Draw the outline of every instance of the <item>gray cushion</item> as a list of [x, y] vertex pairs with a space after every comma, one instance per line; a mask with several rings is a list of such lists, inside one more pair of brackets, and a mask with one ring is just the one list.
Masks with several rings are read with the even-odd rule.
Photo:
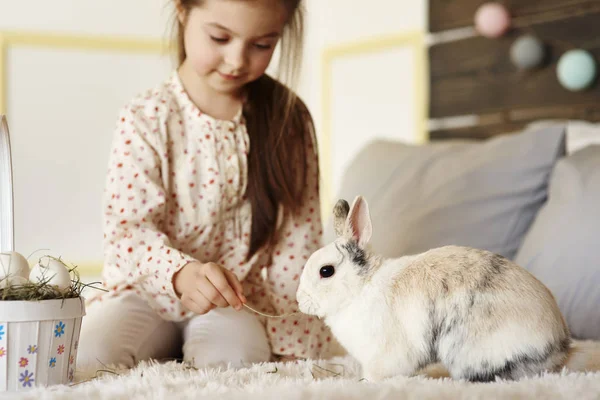
[[517, 262], [529, 270], [553, 292], [575, 338], [600, 340], [600, 149], [600, 145], [591, 145], [559, 161], [551, 177], [548, 201], [541, 209], [527, 234], [516, 258]]
[[[421, 252], [436, 247], [449, 244], [464, 245], [492, 251], [510, 258], [514, 257], [535, 215], [546, 199], [549, 175], [557, 159], [564, 154], [564, 124], [515, 134], [498, 136], [482, 142], [457, 140], [416, 145], [387, 141], [372, 142], [361, 151], [345, 172], [337, 198], [344, 198], [350, 202], [357, 195], [363, 195], [369, 204], [373, 223], [372, 248], [385, 256], [392, 257]], [[335, 237], [330, 219], [325, 225], [325, 240], [329, 241]]]

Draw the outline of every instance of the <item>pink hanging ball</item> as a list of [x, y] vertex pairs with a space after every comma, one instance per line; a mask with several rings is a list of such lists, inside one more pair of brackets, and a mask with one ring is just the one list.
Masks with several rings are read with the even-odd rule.
[[510, 14], [504, 5], [494, 2], [489, 2], [480, 6], [476, 12], [475, 17], [475, 28], [481, 35], [490, 38], [496, 38], [502, 36], [507, 31], [510, 26]]

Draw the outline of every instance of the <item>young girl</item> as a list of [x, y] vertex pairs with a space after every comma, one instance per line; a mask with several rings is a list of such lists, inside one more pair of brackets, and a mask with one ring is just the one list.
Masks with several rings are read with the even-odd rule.
[[282, 61], [295, 66], [302, 32], [302, 7], [299, 0], [176, 0], [180, 66], [166, 82], [136, 98], [122, 110], [115, 133], [105, 191], [104, 222], [105, 268], [102, 275], [108, 292], [98, 292], [90, 301], [83, 323], [78, 364], [119, 364], [130, 367], [140, 360], [178, 357], [182, 350], [184, 359], [199, 367], [228, 363], [237, 367], [278, 357], [316, 358], [326, 356], [331, 338], [322, 322], [301, 314], [269, 319], [242, 306], [270, 315], [285, 315], [297, 312], [295, 294], [304, 262], [321, 244], [317, 154], [313, 125], [306, 107], [291, 91], [265, 74], [277, 44], [282, 39]]

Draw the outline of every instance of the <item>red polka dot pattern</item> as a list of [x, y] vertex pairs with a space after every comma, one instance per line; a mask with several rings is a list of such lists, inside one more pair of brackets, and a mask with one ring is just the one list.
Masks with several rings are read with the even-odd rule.
[[[110, 291], [96, 294], [95, 301], [125, 290], [132, 290], [144, 297], [153, 309], [167, 320], [179, 321], [193, 316], [182, 305], [173, 290], [172, 276], [190, 261], [215, 262], [231, 270], [242, 281], [245, 294], [253, 308], [268, 314], [286, 314], [298, 311], [295, 294], [302, 269], [309, 256], [320, 246], [322, 233], [319, 206], [319, 193], [316, 155], [311, 145], [308, 171], [309, 179], [303, 208], [298, 215], [283, 217], [280, 236], [270, 254], [261, 251], [247, 261], [251, 223], [250, 203], [244, 196], [247, 183], [247, 157], [250, 144], [243, 117], [240, 112], [232, 121], [217, 120], [199, 111], [186, 94], [177, 75], [173, 74], [167, 82], [133, 100], [120, 114], [114, 135], [105, 188], [104, 205], [104, 245], [105, 253], [104, 284]], [[330, 341], [330, 333], [320, 320], [303, 315], [287, 318], [270, 319], [259, 317], [264, 323], [274, 354], [314, 358], [324, 354]]]

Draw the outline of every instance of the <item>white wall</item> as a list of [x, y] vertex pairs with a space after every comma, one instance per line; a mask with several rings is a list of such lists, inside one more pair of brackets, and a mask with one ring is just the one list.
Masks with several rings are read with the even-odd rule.
[[324, 176], [325, 182], [332, 185], [331, 194], [336, 195], [342, 174], [349, 162], [365, 143], [377, 137], [412, 142], [418, 138], [414, 85], [415, 74], [413, 60], [414, 54], [406, 47], [383, 53], [376, 53], [339, 59], [334, 63], [331, 86], [331, 131], [323, 132], [324, 122], [322, 98], [321, 55], [328, 48], [369, 39], [412, 32], [426, 32], [427, 0], [377, 0], [367, 1], [327, 0], [308, 0], [308, 31], [304, 81], [300, 91], [308, 103], [320, 134], [330, 134], [331, 148], [322, 148], [326, 153], [325, 158], [331, 160], [331, 176]]
[[[171, 60], [163, 56], [117, 53], [19, 47], [9, 50], [7, 59], [8, 77], [8, 120], [11, 131], [14, 170], [16, 250], [26, 254], [42, 248], [77, 263], [101, 262], [101, 200], [105, 167], [118, 108], [136, 93], [161, 81], [172, 67]], [[405, 50], [399, 49], [394, 53], [341, 60], [336, 64], [332, 88], [336, 96], [332, 107], [334, 123], [332, 153], [335, 186], [347, 162], [365, 142], [375, 137], [390, 137], [411, 142], [414, 137], [414, 106], [410, 83], [413, 75]], [[160, 39], [170, 33], [166, 25], [172, 15], [168, 0], [0, 0], [0, 31], [44, 32]], [[299, 91], [310, 107], [318, 129], [322, 128], [321, 54], [330, 46], [377, 36], [425, 29], [425, 0], [372, 0], [368, 2], [333, 0], [308, 0], [307, 38], [302, 81]]]
[[[308, 32], [307, 39], [307, 55], [305, 61], [304, 87], [300, 90], [306, 97], [308, 102], [311, 106], [315, 119], [320, 121], [320, 72], [320, 57], [323, 51], [328, 47], [379, 36], [415, 31], [426, 31], [426, 10], [427, 0], [372, 0], [368, 1], [356, 0], [308, 0], [306, 4]], [[316, 87], [318, 90], [308, 90], [309, 87]]]
[[[107, 161], [118, 109], [137, 93], [158, 83], [172, 69], [172, 60], [165, 52], [146, 53], [42, 47], [27, 45], [8, 46], [5, 63], [7, 78], [5, 87], [8, 120], [12, 143], [15, 213], [15, 249], [26, 255], [39, 251], [30, 261], [44, 254], [51, 254], [80, 265], [96, 264], [102, 260], [101, 202]], [[167, 24], [172, 14], [165, 0], [27, 0], [0, 0], [0, 32], [42, 33], [159, 40], [171, 33]]]
[[162, 37], [171, 11], [167, 5], [167, 0], [56, 0], [49, 1], [42, 0], [0, 0], [0, 30], [16, 30], [90, 34], [117, 35], [126, 35], [134, 37]]

